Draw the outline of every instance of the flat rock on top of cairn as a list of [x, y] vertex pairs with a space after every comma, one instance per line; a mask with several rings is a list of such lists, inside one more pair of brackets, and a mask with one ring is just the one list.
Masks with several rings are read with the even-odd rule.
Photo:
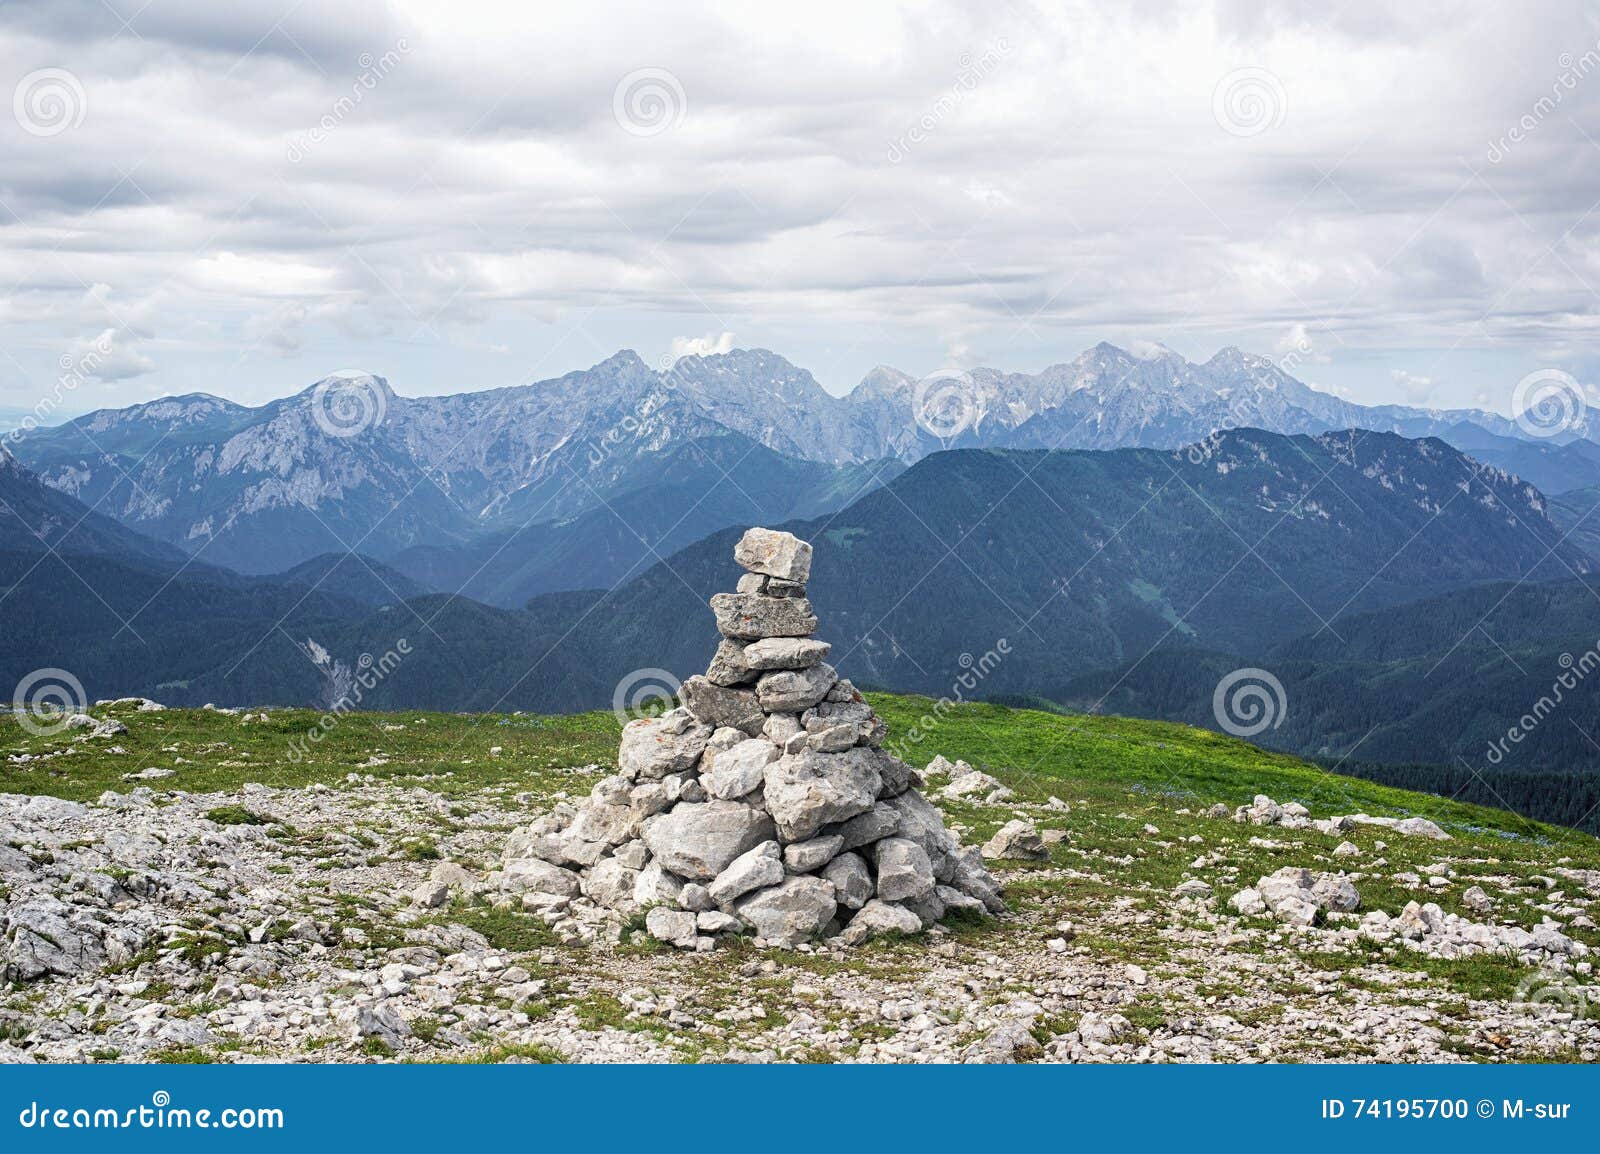
[[735, 560], [740, 566], [753, 573], [803, 585], [808, 580], [812, 555], [812, 546], [789, 533], [756, 527], [747, 530], [735, 547]]
[[736, 591], [710, 599], [722, 641], [707, 673], [683, 682], [680, 706], [657, 717], [632, 720], [623, 729], [616, 774], [599, 781], [585, 801], [561, 807], [511, 835], [501, 888], [520, 891], [522, 904], [557, 922], [566, 915], [589, 921], [600, 910], [631, 918], [645, 911], [648, 932], [681, 948], [711, 949], [717, 933], [747, 931], [770, 945], [792, 945], [821, 936], [852, 945], [881, 932], [926, 929], [951, 909], [1004, 911], [999, 888], [975, 847], [962, 847], [918, 788], [923, 783], [916, 770], [880, 748], [887, 728], [851, 684], [825, 662], [831, 647], [810, 637], [818, 624], [805, 593], [812, 546], [785, 532], [753, 527], [737, 542], [734, 559], [747, 571]]

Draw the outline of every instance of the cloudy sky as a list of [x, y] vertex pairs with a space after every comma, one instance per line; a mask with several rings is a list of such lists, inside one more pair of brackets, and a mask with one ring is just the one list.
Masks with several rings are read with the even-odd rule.
[[63, 412], [200, 390], [258, 403], [350, 366], [384, 374], [402, 394], [450, 392], [549, 378], [631, 346], [652, 363], [682, 350], [761, 345], [781, 352], [842, 393], [880, 362], [920, 374], [953, 364], [1035, 370], [1099, 341], [1159, 341], [1199, 359], [1228, 344], [1293, 356], [1296, 375], [1360, 400], [1508, 408], [1517, 378], [1553, 366], [1595, 382], [1600, 245], [1600, 10], [1581, 3], [1026, 3], [584, 4], [110, 0], [9, 1], [0, 7], [0, 75], [14, 99], [0, 135], [0, 411], [32, 409], [70, 367]]

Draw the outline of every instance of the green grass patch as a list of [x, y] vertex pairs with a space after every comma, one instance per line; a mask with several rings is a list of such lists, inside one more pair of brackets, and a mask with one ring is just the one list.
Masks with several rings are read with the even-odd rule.
[[[299, 788], [318, 782], [341, 788], [350, 773], [413, 785], [421, 779], [436, 792], [454, 795], [504, 783], [521, 788], [570, 784], [571, 779], [551, 771], [589, 763], [613, 764], [621, 727], [609, 710], [562, 716], [468, 715], [414, 711], [347, 714], [315, 743], [301, 741], [307, 752], [296, 761], [289, 754], [322, 716], [311, 709], [271, 709], [265, 722], [215, 710], [179, 709], [141, 713], [132, 705], [93, 708], [94, 717], [116, 717], [129, 727], [115, 742], [74, 742], [71, 733], [42, 738], [23, 729], [8, 711], [0, 715], [0, 754], [50, 754], [73, 750], [71, 756], [21, 763], [0, 755], [0, 792], [49, 795], [90, 802], [106, 790], [126, 792], [133, 787], [121, 775], [141, 765], [169, 764], [181, 756], [183, 788], [193, 792], [224, 792], [255, 782], [281, 788]], [[115, 743], [125, 754], [108, 752]]]
[[437, 843], [432, 838], [410, 838], [401, 844], [399, 856], [407, 860], [420, 862], [438, 860], [441, 856]]
[[242, 805], [230, 804], [217, 807], [207, 811], [206, 817], [214, 823], [227, 826], [238, 825], [270, 825], [271, 820]]
[[515, 1059], [543, 1064], [562, 1064], [566, 1059], [553, 1048], [539, 1044], [499, 1044], [458, 1059], [444, 1059], [455, 1064], [499, 1064]]
[[215, 1058], [201, 1048], [189, 1046], [160, 1051], [150, 1057], [150, 1061], [160, 1064], [215, 1064]]
[[484, 935], [492, 947], [514, 953], [525, 953], [558, 945], [558, 940], [548, 927], [537, 917], [518, 911], [497, 909], [486, 904], [457, 906], [434, 920], [441, 924], [458, 923]]

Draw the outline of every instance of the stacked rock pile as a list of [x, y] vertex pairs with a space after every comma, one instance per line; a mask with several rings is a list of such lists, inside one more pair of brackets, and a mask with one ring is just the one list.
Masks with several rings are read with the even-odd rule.
[[812, 546], [787, 533], [754, 527], [736, 544], [735, 559], [746, 571], [734, 592], [716, 594], [710, 602], [722, 640], [706, 673], [681, 684], [681, 706], [654, 718], [633, 719], [623, 730], [616, 775], [601, 780], [584, 802], [559, 809], [511, 836], [503, 872], [527, 889], [524, 904], [589, 901], [625, 916], [646, 912], [645, 926], [654, 937], [683, 948], [711, 949], [718, 933], [750, 933], [768, 944], [794, 945], [817, 936], [854, 944], [878, 933], [922, 931], [953, 910], [999, 913], [1005, 908], [977, 849], [963, 847], [944, 826], [941, 813], [920, 793], [918, 772], [880, 747], [887, 729], [855, 688], [826, 663], [830, 645], [813, 637], [819, 623], [806, 596]]

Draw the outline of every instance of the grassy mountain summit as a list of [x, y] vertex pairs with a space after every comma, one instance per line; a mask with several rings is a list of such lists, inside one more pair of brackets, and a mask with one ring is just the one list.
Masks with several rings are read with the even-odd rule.
[[[1310, 1061], [1570, 1060], [1600, 1059], [1600, 1025], [1578, 993], [1582, 976], [1541, 971], [1507, 952], [1451, 956], [1357, 932], [1378, 911], [1397, 916], [1413, 902], [1479, 925], [1531, 932], [1550, 921], [1584, 949], [1600, 948], [1600, 841], [1499, 811], [1369, 783], [1187, 725], [972, 705], [936, 710], [928, 698], [873, 694], [870, 702], [917, 765], [938, 754], [966, 760], [1013, 792], [1000, 800], [943, 796], [944, 778], [928, 783], [942, 810], [977, 843], [1020, 815], [1051, 835], [1048, 861], [995, 861], [1012, 912], [997, 921], [950, 921], [925, 936], [838, 954], [822, 948], [754, 953], [738, 944], [693, 958], [655, 951], [627, 934], [616, 946], [558, 941], [537, 916], [454, 885], [431, 906], [413, 898], [430, 876], [489, 877], [511, 829], [613, 771], [619, 724], [610, 712], [568, 715], [349, 712], [312, 742], [319, 715], [309, 710], [141, 710], [131, 701], [93, 710], [129, 727], [112, 742], [75, 731], [39, 738], [0, 716], [0, 792], [101, 802], [65, 811], [0, 796], [6, 815], [28, 825], [33, 850], [83, 877], [135, 877], [116, 855], [162, 853], [204, 882], [140, 901], [205, 902], [183, 912], [185, 931], [121, 964], [118, 994], [101, 1013], [83, 1015], [78, 990], [98, 975], [38, 978], [0, 993], [0, 1017], [40, 1060], [497, 1059], [700, 1061], [764, 1052], [779, 1060], [933, 1060], [1000, 1043], [1015, 1060]], [[1229, 896], [1288, 866], [1339, 874], [1359, 888], [1359, 908], [1300, 926], [1228, 907]], [[350, 973], [378, 973], [403, 945], [411, 968], [389, 1000], [406, 1024], [366, 1034], [306, 1013], [294, 1027], [263, 1034], [259, 1021], [282, 1022]], [[1328, 834], [1310, 825], [1240, 823], [1207, 811], [1248, 805], [1261, 793], [1319, 818], [1355, 813], [1438, 822], [1448, 841], [1362, 824]], [[200, 1007], [200, 1028], [140, 1034], [134, 1010], [157, 999]], [[498, 959], [441, 1001], [430, 990], [442, 955], [488, 951]], [[275, 975], [252, 996], [271, 1005], [233, 1011], [231, 966]], [[674, 999], [682, 1014], [640, 1012], [640, 988]], [[106, 820], [130, 834], [103, 844], [75, 832]], [[909, 1003], [931, 1008], [886, 1018], [879, 1007]], [[982, 998], [964, 988], [976, 965], [985, 973]], [[1024, 1037], [1000, 1029], [1021, 1017]]]
[[[11, 756], [0, 767], [0, 791], [90, 801], [106, 789], [125, 790], [131, 768], [183, 759], [165, 788], [204, 792], [237, 789], [250, 781], [283, 788], [338, 784], [351, 772], [395, 783], [426, 779], [431, 790], [448, 794], [502, 784], [559, 789], [560, 775], [549, 772], [578, 763], [614, 767], [620, 724], [609, 710], [553, 715], [515, 713], [347, 712], [323, 739], [299, 742], [322, 716], [311, 709], [169, 709], [142, 713], [132, 701], [93, 706], [90, 714], [123, 719], [131, 731], [112, 742], [84, 739], [79, 730], [43, 737], [30, 734], [8, 713], [0, 713], [0, 750]], [[891, 724], [887, 743], [919, 766], [938, 754], [970, 761], [1028, 797], [1046, 798], [1057, 786], [1093, 793], [1105, 802], [1246, 804], [1257, 792], [1304, 803], [1317, 811], [1429, 816], [1457, 836], [1492, 839], [1499, 848], [1561, 844], [1589, 865], [1600, 866], [1600, 839], [1504, 812], [1331, 773], [1318, 765], [1218, 733], [1177, 723], [969, 703], [939, 710], [932, 726], [933, 698], [870, 692], [867, 700]]]

